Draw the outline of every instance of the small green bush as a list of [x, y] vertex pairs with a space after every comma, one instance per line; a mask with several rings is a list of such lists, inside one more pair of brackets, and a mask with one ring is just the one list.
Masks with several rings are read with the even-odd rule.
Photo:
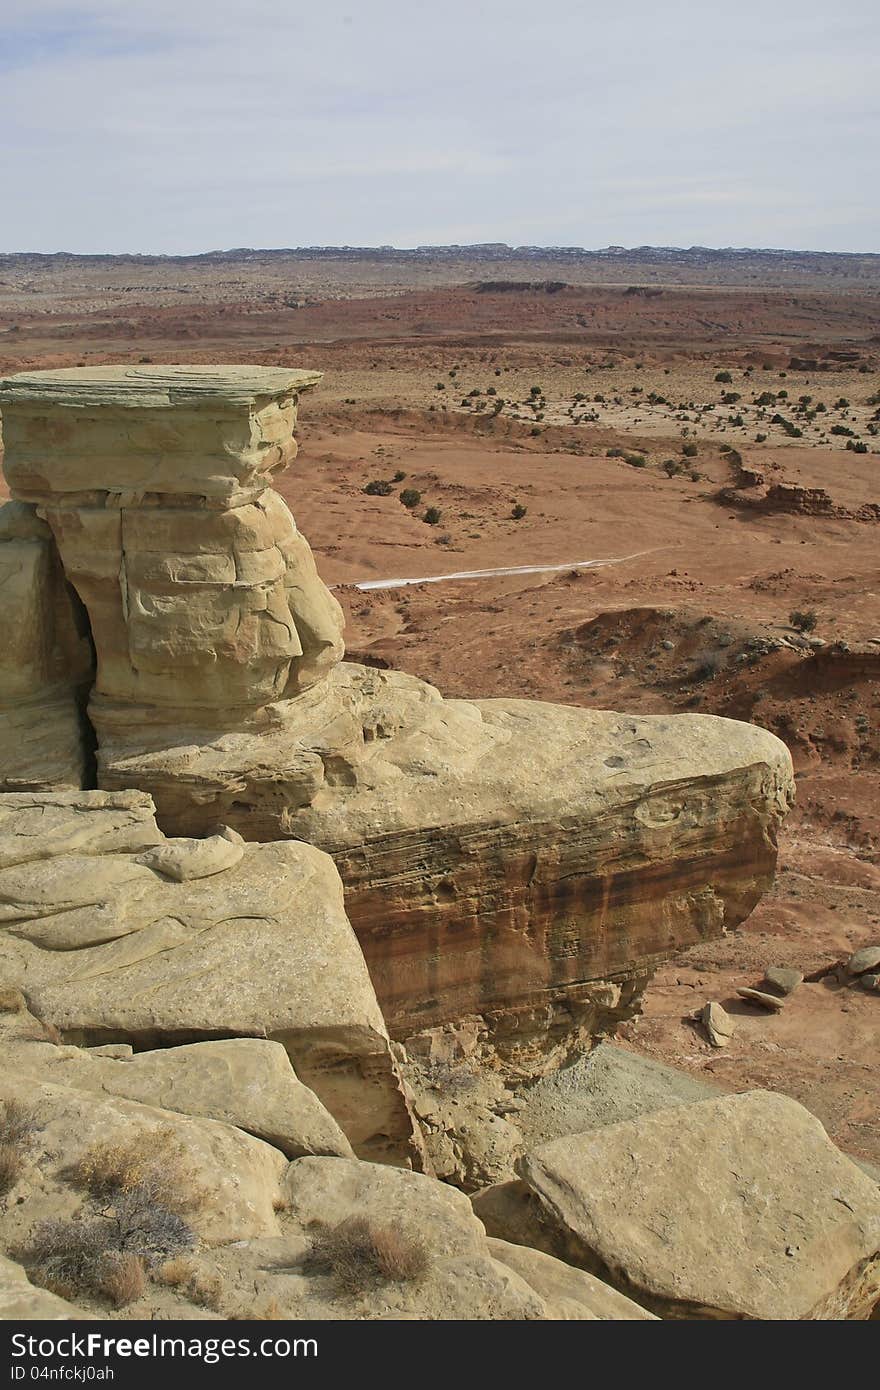
[[442, 518], [442, 511], [436, 507], [432, 506], [427, 509], [423, 516], [423, 521], [428, 524], [433, 526], [438, 524]]
[[790, 625], [800, 632], [809, 632], [814, 631], [818, 623], [818, 616], [815, 610], [794, 610], [789, 616]]

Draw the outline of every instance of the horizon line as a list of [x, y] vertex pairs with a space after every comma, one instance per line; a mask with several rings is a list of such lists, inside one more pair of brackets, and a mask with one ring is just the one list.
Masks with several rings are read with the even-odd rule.
[[812, 256], [863, 259], [880, 257], [880, 251], [835, 251], [807, 248], [755, 246], [711, 246], [700, 244], [685, 246], [644, 244], [628, 247], [616, 244], [595, 248], [557, 244], [511, 244], [503, 242], [479, 242], [475, 243], [440, 243], [401, 247], [388, 243], [362, 244], [315, 244], [299, 246], [254, 247], [242, 246], [182, 252], [144, 251], [125, 250], [84, 252], [61, 249], [53, 251], [20, 250], [0, 251], [0, 258], [8, 259], [24, 257], [86, 259], [139, 259], [184, 260], [214, 257], [311, 254], [315, 255], [381, 253], [409, 256], [423, 256], [435, 253], [455, 253], [494, 252], [520, 254], [553, 253], [571, 256], [619, 258], [640, 253], [687, 254], [703, 252], [721, 256], [763, 255], [786, 256]]

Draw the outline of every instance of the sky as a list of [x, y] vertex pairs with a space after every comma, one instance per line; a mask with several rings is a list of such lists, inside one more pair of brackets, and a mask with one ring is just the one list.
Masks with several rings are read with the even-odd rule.
[[460, 244], [742, 246], [880, 252], [880, 3], [876, 0], [602, 0], [322, 0], [0, 0], [0, 251], [189, 253], [236, 247]]

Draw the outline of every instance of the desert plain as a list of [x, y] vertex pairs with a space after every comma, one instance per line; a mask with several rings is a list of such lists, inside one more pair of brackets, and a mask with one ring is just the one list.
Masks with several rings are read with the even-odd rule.
[[[665, 963], [646, 991], [642, 1013], [617, 1035], [619, 1045], [733, 1090], [772, 1088], [808, 1105], [837, 1144], [855, 1156], [880, 1164], [877, 998], [839, 978], [836, 965], [880, 935], [880, 258], [746, 253], [519, 253], [495, 247], [429, 252], [241, 252], [194, 258], [0, 256], [0, 376], [35, 368], [116, 363], [252, 363], [313, 368], [325, 377], [301, 404], [297, 464], [277, 484], [345, 613], [347, 653], [367, 666], [410, 672], [454, 697], [510, 696], [637, 713], [700, 711], [753, 721], [783, 738], [794, 759], [798, 800], [782, 831], [777, 882], [738, 931]], [[737, 996], [773, 966], [792, 967], [806, 978], [776, 1014]], [[722, 1003], [737, 1025], [728, 1047], [714, 1049], [692, 1015], [709, 999]]]

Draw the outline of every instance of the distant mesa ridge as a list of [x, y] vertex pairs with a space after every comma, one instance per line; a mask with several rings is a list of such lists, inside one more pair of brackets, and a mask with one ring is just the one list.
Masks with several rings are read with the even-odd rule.
[[392, 246], [319, 246], [276, 248], [255, 248], [243, 247], [180, 255], [126, 252], [89, 254], [64, 251], [0, 253], [0, 267], [18, 263], [73, 262], [103, 263], [134, 262], [141, 264], [180, 263], [230, 263], [295, 256], [310, 259], [420, 262], [433, 259], [475, 259], [503, 262], [527, 259], [564, 261], [568, 263], [636, 260], [642, 263], [697, 265], [707, 262], [736, 261], [744, 257], [796, 265], [817, 261], [826, 267], [835, 263], [876, 265], [880, 260], [880, 253], [837, 252], [767, 248], [692, 246], [688, 248], [643, 246], [629, 248], [617, 245], [592, 250], [576, 246], [510, 246], [504, 243], [491, 242], [479, 244], [421, 245], [414, 248], [396, 248]]

